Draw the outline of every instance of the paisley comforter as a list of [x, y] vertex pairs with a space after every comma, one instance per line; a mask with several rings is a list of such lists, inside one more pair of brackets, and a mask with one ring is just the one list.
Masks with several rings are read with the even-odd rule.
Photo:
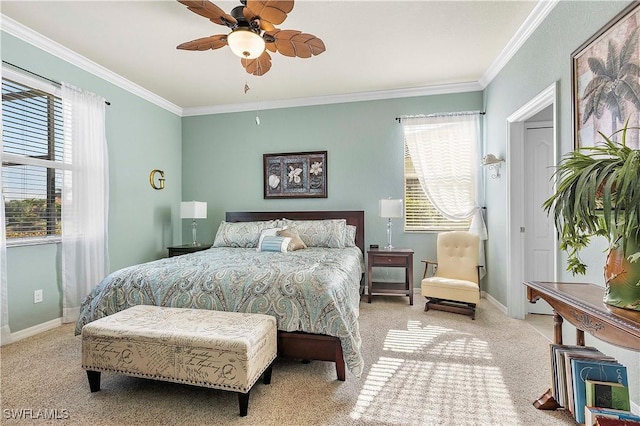
[[358, 377], [364, 370], [358, 321], [360, 293], [360, 281], [363, 271], [363, 255], [358, 247], [348, 247], [343, 249], [310, 247], [306, 249], [288, 253], [259, 252], [254, 249], [220, 247], [132, 266], [116, 271], [107, 276], [83, 301], [75, 332], [79, 335], [83, 325], [100, 318], [139, 304], [268, 314], [276, 317], [279, 331], [301, 331], [339, 337], [346, 365]]

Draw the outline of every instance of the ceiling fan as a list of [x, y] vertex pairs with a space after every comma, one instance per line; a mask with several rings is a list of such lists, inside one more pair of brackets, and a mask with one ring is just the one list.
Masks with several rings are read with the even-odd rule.
[[216, 49], [228, 45], [234, 53], [241, 58], [242, 65], [248, 73], [258, 76], [263, 75], [271, 69], [271, 57], [267, 51], [276, 52], [289, 57], [309, 58], [313, 55], [318, 55], [325, 51], [325, 46], [322, 40], [313, 35], [296, 30], [281, 30], [275, 27], [283, 22], [287, 18], [287, 14], [293, 10], [294, 0], [240, 0], [242, 5], [237, 6], [228, 15], [219, 7], [207, 0], [177, 0], [191, 11], [210, 20], [216, 24], [223, 25], [231, 29], [230, 34], [219, 34], [197, 39], [177, 45], [177, 49], [202, 51], [212, 49]]

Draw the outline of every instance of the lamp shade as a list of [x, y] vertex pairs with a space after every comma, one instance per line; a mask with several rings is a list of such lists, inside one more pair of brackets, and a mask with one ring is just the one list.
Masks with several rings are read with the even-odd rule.
[[183, 219], [202, 219], [207, 218], [207, 202], [189, 201], [187, 202], [181, 202], [180, 211], [180, 217]]
[[258, 58], [265, 51], [265, 41], [261, 36], [250, 30], [237, 28], [227, 36], [227, 43], [233, 53], [241, 58], [250, 59]]
[[383, 218], [399, 218], [403, 217], [403, 199], [381, 199], [379, 202], [379, 216]]

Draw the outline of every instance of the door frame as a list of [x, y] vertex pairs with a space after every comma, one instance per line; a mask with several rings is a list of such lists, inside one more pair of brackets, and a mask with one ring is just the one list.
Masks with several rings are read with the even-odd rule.
[[[557, 164], [558, 160], [557, 91], [558, 82], [554, 82], [507, 118], [506, 166], [507, 182], [507, 243], [506, 247], [507, 273], [507, 315], [514, 318], [524, 319], [526, 312], [526, 290], [523, 284], [524, 276], [524, 252], [525, 234], [520, 230], [524, 225], [525, 214], [524, 203], [524, 158], [525, 122], [543, 109], [552, 106], [553, 140], [553, 163]], [[558, 251], [557, 232], [554, 233], [556, 241], [554, 245], [554, 281], [558, 279]]]

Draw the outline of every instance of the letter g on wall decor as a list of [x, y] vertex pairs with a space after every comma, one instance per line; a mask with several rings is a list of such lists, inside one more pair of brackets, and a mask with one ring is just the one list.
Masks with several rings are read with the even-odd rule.
[[[152, 188], [156, 190], [160, 190], [164, 189], [164, 181], [165, 183], [164, 175], [164, 171], [157, 169], [155, 169], [150, 172], [149, 179], [150, 184]], [[160, 178], [158, 180], [159, 184], [157, 186], [155, 181], [156, 179], [156, 174], [160, 174]]]

